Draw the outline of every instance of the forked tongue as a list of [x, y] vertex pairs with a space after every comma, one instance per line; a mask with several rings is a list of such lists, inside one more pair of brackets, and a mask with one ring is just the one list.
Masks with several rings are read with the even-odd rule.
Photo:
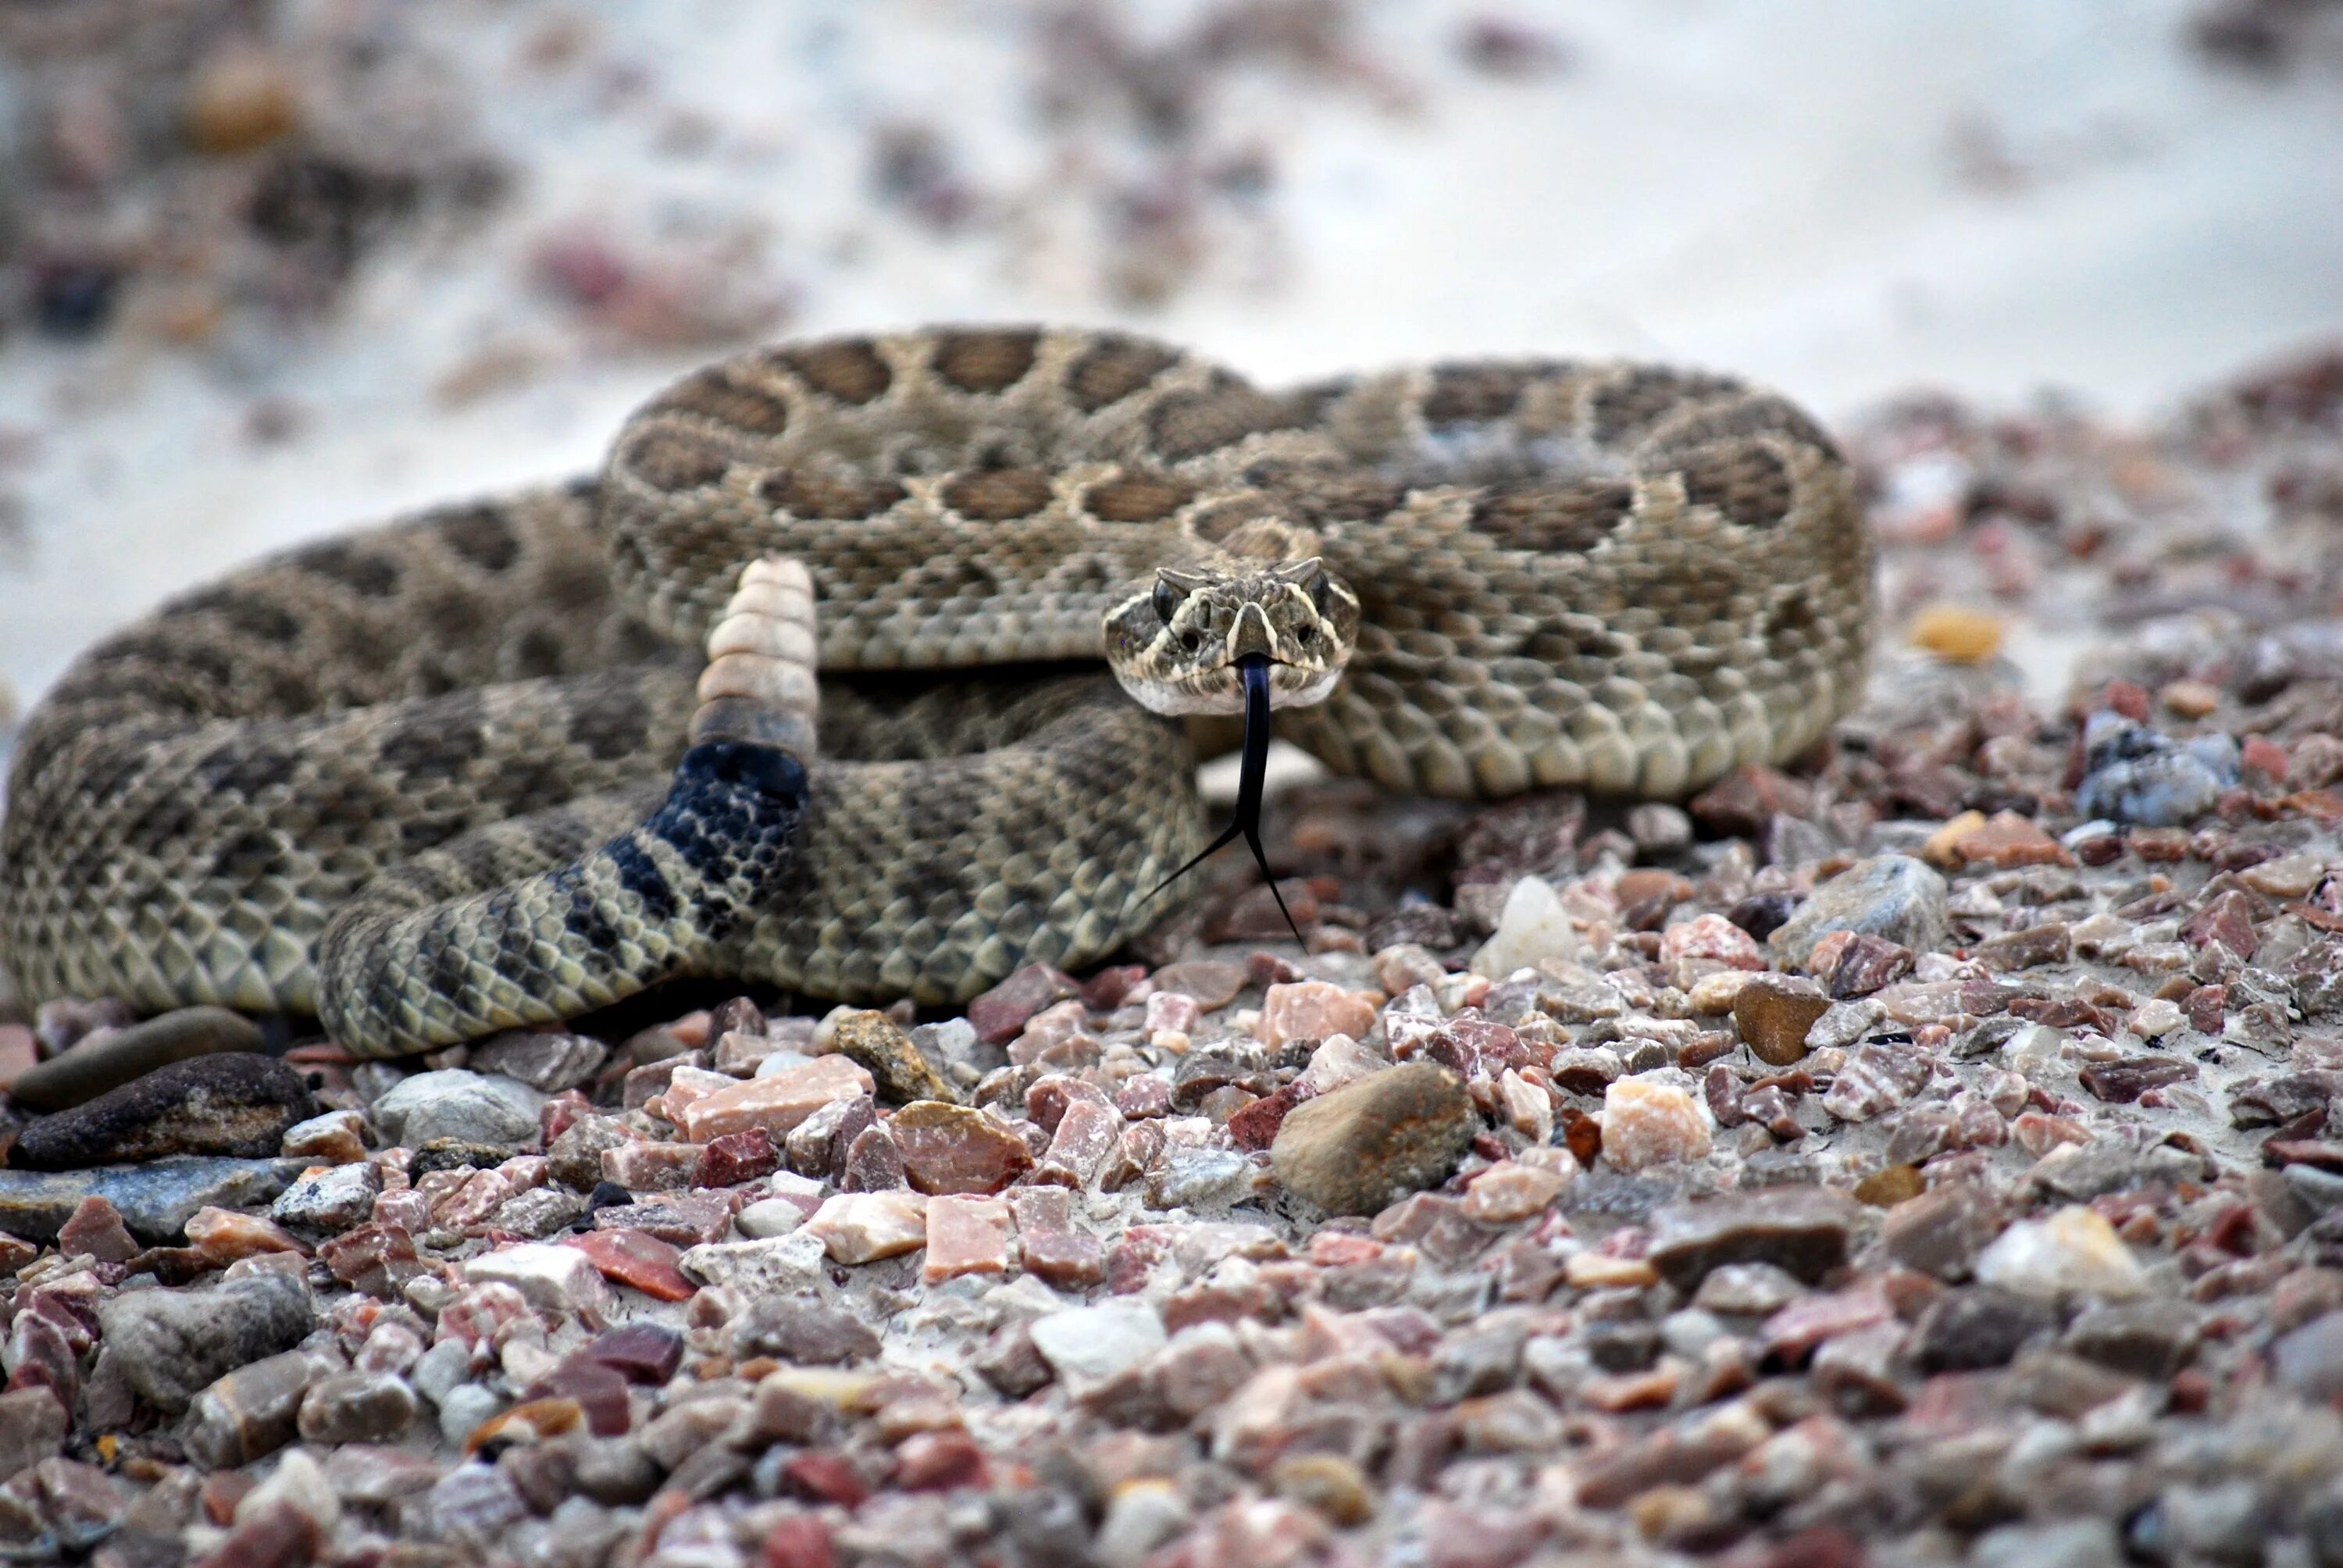
[[1260, 654], [1247, 654], [1237, 661], [1245, 690], [1245, 719], [1241, 759], [1240, 786], [1233, 817], [1229, 826], [1208, 846], [1162, 881], [1148, 895], [1151, 899], [1241, 835], [1263, 874], [1275, 902], [1298, 943], [1302, 943], [1302, 934], [1284, 903], [1260, 839], [1259, 829], [1267, 759], [1272, 730], [1268, 658]]

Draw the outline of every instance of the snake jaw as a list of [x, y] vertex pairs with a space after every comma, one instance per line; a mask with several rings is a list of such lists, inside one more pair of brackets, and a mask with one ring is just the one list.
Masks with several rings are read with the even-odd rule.
[[1133, 592], [1107, 613], [1104, 628], [1108, 660], [1126, 691], [1147, 709], [1168, 716], [1245, 714], [1252, 680], [1259, 679], [1272, 708], [1308, 706], [1329, 697], [1355, 646], [1361, 609], [1356, 596], [1313, 557], [1260, 567], [1240, 560], [1230, 569], [1163, 568], [1145, 591]]

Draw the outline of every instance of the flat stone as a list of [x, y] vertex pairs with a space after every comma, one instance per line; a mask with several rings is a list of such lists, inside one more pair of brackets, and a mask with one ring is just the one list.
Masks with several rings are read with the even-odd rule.
[[1099, 1382], [1143, 1362], [1166, 1345], [1168, 1338], [1161, 1318], [1152, 1305], [1143, 1300], [1119, 1300], [1050, 1313], [1035, 1320], [1030, 1327], [1034, 1345], [1061, 1378], [1077, 1386]]
[[189, 1244], [213, 1263], [223, 1266], [246, 1257], [275, 1252], [306, 1255], [305, 1246], [268, 1218], [209, 1205], [189, 1217], [185, 1228]]
[[514, 1079], [453, 1069], [416, 1074], [400, 1081], [372, 1106], [373, 1120], [387, 1142], [414, 1149], [444, 1138], [508, 1151], [536, 1143], [544, 1094]]
[[1033, 1165], [1032, 1152], [1016, 1133], [982, 1111], [930, 1100], [905, 1106], [885, 1124], [900, 1156], [905, 1178], [912, 1189], [923, 1193], [989, 1194], [1000, 1191]]
[[297, 1424], [302, 1439], [314, 1443], [393, 1442], [404, 1436], [419, 1410], [418, 1397], [404, 1379], [390, 1373], [351, 1372], [323, 1378], [307, 1391], [298, 1412]]
[[908, 1034], [880, 1012], [866, 1010], [846, 1014], [836, 1021], [832, 1037], [833, 1050], [868, 1070], [878, 1097], [899, 1105], [924, 1100], [956, 1103], [960, 1096], [932, 1068]]
[[2001, 1231], [2000, 1211], [1993, 1195], [1975, 1183], [1955, 1181], [1918, 1194], [1890, 1208], [1882, 1227], [1881, 1240], [1888, 1254], [1902, 1265], [1951, 1282], [1967, 1279], [1979, 1254]]
[[2148, 1288], [2146, 1273], [2109, 1222], [2093, 1210], [2074, 1204], [2041, 1220], [2011, 1224], [1979, 1257], [1975, 1268], [1978, 1280], [2026, 1294], [2051, 1298], [2073, 1295], [2118, 1299], [2139, 1295]]
[[92, 1034], [59, 1056], [25, 1070], [6, 1084], [8, 1093], [19, 1103], [36, 1111], [55, 1112], [76, 1106], [170, 1064], [213, 1053], [261, 1053], [264, 1042], [260, 1030], [246, 1018], [223, 1007], [199, 1006], [171, 1011], [124, 1029]]
[[1773, 1066], [1788, 1066], [1799, 1060], [1810, 1050], [1805, 1039], [1812, 1026], [1832, 1004], [1820, 986], [1803, 978], [1759, 973], [1741, 983], [1734, 997], [1732, 1011], [1739, 1034], [1755, 1056]]
[[850, 1311], [802, 1295], [766, 1295], [755, 1301], [726, 1328], [728, 1347], [737, 1362], [758, 1356], [776, 1357], [800, 1365], [840, 1365], [875, 1358], [881, 1350], [881, 1337]]
[[370, 1220], [375, 1201], [382, 1190], [382, 1174], [372, 1162], [364, 1162], [311, 1167], [287, 1188], [273, 1203], [270, 1215], [282, 1224], [316, 1232], [340, 1233]]
[[700, 1144], [719, 1136], [759, 1127], [774, 1136], [784, 1136], [816, 1111], [834, 1101], [874, 1093], [875, 1081], [869, 1070], [844, 1056], [832, 1053], [768, 1076], [754, 1078], [707, 1094], [683, 1108], [679, 1126], [687, 1140]]
[[970, 1003], [966, 1016], [980, 1041], [999, 1046], [1017, 1037], [1034, 1015], [1055, 1002], [1080, 996], [1080, 986], [1066, 974], [1044, 963], [1025, 966]]
[[1012, 1258], [1009, 1205], [1003, 1199], [938, 1194], [928, 1203], [926, 1249], [922, 1261], [922, 1279], [931, 1284], [970, 1274], [999, 1274], [1006, 1272]]
[[575, 1246], [531, 1242], [512, 1246], [479, 1255], [459, 1265], [465, 1280], [476, 1283], [510, 1284], [534, 1307], [579, 1315], [590, 1323], [607, 1321], [617, 1306], [594, 1260]]
[[2329, 1312], [2278, 1338], [2268, 1351], [2269, 1370], [2277, 1382], [2308, 1400], [2325, 1404], [2343, 1395], [2343, 1312]]
[[1247, 982], [1247, 971], [1242, 965], [1210, 960], [1190, 960], [1168, 964], [1155, 971], [1151, 979], [1157, 993], [1172, 993], [1189, 998], [1205, 1011], [1219, 1009], [1233, 1001]]
[[828, 1261], [823, 1239], [800, 1231], [769, 1239], [704, 1245], [687, 1250], [679, 1260], [679, 1271], [695, 1283], [729, 1289], [748, 1296], [801, 1291], [814, 1286], [824, 1275]]
[[1652, 1217], [1647, 1258], [1677, 1290], [1693, 1292], [1714, 1269], [1737, 1264], [1767, 1263], [1807, 1282], [1816, 1282], [1846, 1260], [1856, 1207], [1838, 1193], [1818, 1187], [1794, 1187], [1730, 1194], [1667, 1205]]
[[364, 1116], [354, 1110], [337, 1110], [307, 1120], [287, 1129], [280, 1148], [284, 1157], [329, 1164], [347, 1164], [367, 1161], [367, 1152], [363, 1135], [366, 1124]]
[[797, 1235], [782, 1239], [781, 1245], [807, 1235], [820, 1241], [832, 1261], [851, 1266], [914, 1251], [926, 1245], [926, 1198], [911, 1191], [899, 1190], [880, 1192], [839, 1194], [829, 1199]]
[[170, 1415], [183, 1412], [196, 1393], [224, 1374], [297, 1345], [314, 1328], [317, 1317], [306, 1282], [300, 1278], [271, 1269], [209, 1286], [135, 1292], [103, 1303], [98, 1310], [103, 1339], [133, 1389], [150, 1404]]
[[1440, 1067], [1420, 1062], [1388, 1069], [1342, 1086], [1295, 1108], [1285, 1116], [1271, 1150], [1273, 1167], [1288, 1190], [1333, 1214], [1368, 1215], [1445, 1179], [1468, 1148], [1480, 1122], [1463, 1084]]
[[1978, 1284], [1948, 1291], [1931, 1302], [1916, 1325], [1909, 1352], [1920, 1369], [1929, 1373], [1984, 1371], [2007, 1365], [2030, 1341], [2051, 1334], [2057, 1327], [2056, 1311], [2045, 1301], [1991, 1285]]
[[1341, 1034], [1356, 1039], [1371, 1030], [1377, 1019], [1377, 1007], [1369, 995], [1316, 980], [1269, 986], [1254, 1030], [1255, 1037], [1272, 1047], [1300, 1039], [1319, 1042]]
[[33, 1385], [0, 1393], [0, 1482], [6, 1480], [60, 1452], [70, 1424], [68, 1413], [50, 1388]]
[[598, 1076], [609, 1053], [602, 1042], [586, 1036], [556, 1032], [508, 1031], [470, 1047], [468, 1065], [472, 1070], [510, 1078], [548, 1095], [587, 1084]]
[[303, 1161], [177, 1157], [142, 1165], [105, 1167], [57, 1172], [0, 1169], [0, 1230], [15, 1236], [52, 1241], [85, 1196], [100, 1196], [114, 1205], [133, 1235], [154, 1245], [181, 1241], [186, 1220], [205, 1206], [239, 1207], [273, 1199], [302, 1169]]
[[61, 1171], [183, 1156], [222, 1156], [255, 1159], [276, 1155], [287, 1128], [315, 1114], [317, 1107], [301, 1075], [280, 1062], [252, 1052], [201, 1055], [166, 1066], [65, 1111], [36, 1121], [22, 1131], [9, 1156], [12, 1167], [33, 1171]]
[[1664, 1084], [1629, 1077], [1617, 1080], [1605, 1089], [1601, 1150], [1604, 1161], [1619, 1171], [1633, 1172], [1657, 1164], [1704, 1158], [1712, 1148], [1709, 1123], [1691, 1094]]
[[1946, 937], [1947, 887], [1942, 876], [1916, 858], [1889, 854], [1861, 861], [1823, 885], [1769, 938], [1769, 950], [1777, 962], [1787, 968], [1804, 968], [1816, 943], [1831, 931], [1848, 930], [1880, 937], [1920, 953], [1936, 950]]
[[221, 1377], [204, 1389], [192, 1402], [186, 1429], [187, 1452], [202, 1464], [216, 1469], [240, 1466], [270, 1454], [295, 1439], [301, 1400], [310, 1386], [328, 1370], [319, 1359], [297, 1350], [262, 1358]]

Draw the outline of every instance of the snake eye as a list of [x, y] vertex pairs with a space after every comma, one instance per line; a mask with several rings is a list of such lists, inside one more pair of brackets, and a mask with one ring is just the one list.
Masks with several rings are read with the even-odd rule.
[[1192, 630], [1182, 633], [1180, 641], [1183, 649], [1191, 654], [1198, 651], [1202, 645], [1202, 638], [1197, 632]]
[[1170, 584], [1159, 581], [1152, 591], [1152, 606], [1159, 618], [1167, 628], [1172, 624], [1182, 597]]

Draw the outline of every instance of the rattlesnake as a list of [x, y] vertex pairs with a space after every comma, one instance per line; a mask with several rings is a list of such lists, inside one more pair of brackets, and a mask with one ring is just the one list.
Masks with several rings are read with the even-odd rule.
[[[960, 1001], [1035, 960], [1072, 967], [1101, 958], [1155, 918], [1154, 887], [1204, 841], [1189, 741], [1172, 714], [1241, 708], [1247, 665], [1283, 707], [1280, 729], [1336, 770], [1437, 796], [1495, 798], [1560, 785], [1666, 798], [1808, 748], [1859, 693], [1870, 636], [1870, 556], [1850, 473], [1825, 437], [1793, 405], [1730, 378], [1650, 366], [1504, 361], [1442, 365], [1267, 393], [1227, 370], [1135, 336], [1071, 330], [958, 329], [786, 344], [726, 359], [677, 383], [631, 418], [598, 478], [414, 518], [291, 551], [169, 605], [82, 657], [25, 727], [0, 849], [0, 941], [22, 997], [114, 994], [151, 1009], [200, 1002], [320, 1015], [351, 1050], [379, 1056], [577, 1014], [676, 974], [718, 974], [832, 1000]], [[812, 745], [817, 614], [820, 758]]]

